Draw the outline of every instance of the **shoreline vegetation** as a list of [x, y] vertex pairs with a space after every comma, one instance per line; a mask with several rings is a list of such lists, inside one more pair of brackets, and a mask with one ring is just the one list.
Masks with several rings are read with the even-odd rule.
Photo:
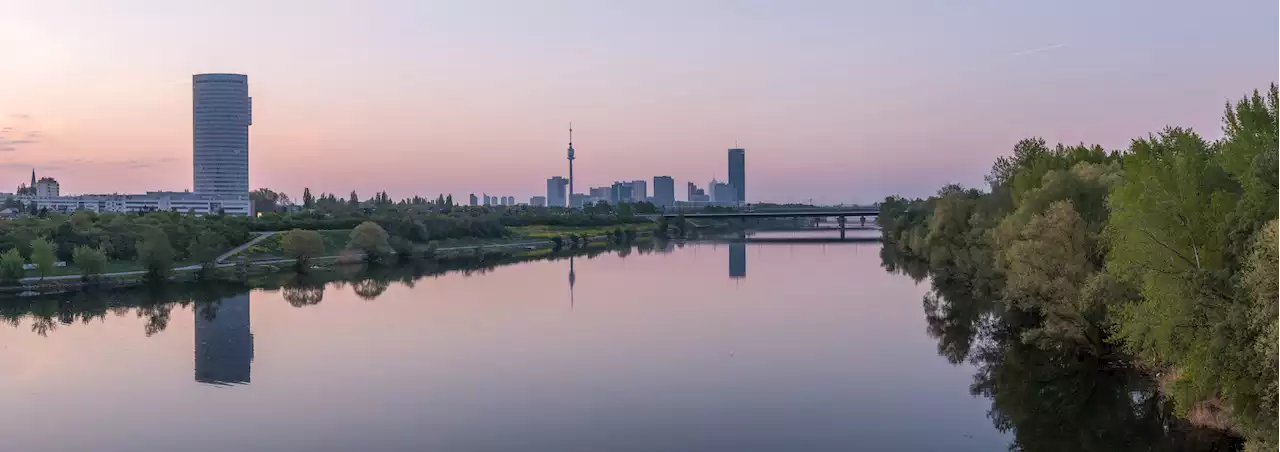
[[[1094, 444], [1098, 450], [1120, 450], [1150, 440], [1171, 441], [1169, 436], [1206, 440], [1203, 428], [1241, 439], [1247, 451], [1277, 450], [1277, 112], [1280, 100], [1275, 83], [1266, 93], [1255, 93], [1225, 108], [1222, 139], [1209, 142], [1191, 130], [1174, 127], [1134, 140], [1128, 149], [1108, 152], [1099, 146], [1048, 146], [1043, 139], [1025, 139], [993, 164], [985, 191], [948, 185], [927, 199], [886, 198], [878, 218], [885, 239], [882, 254], [886, 269], [932, 280], [933, 290], [923, 299], [930, 334], [939, 341], [939, 353], [954, 363], [972, 362], [980, 366], [972, 391], [992, 398], [992, 419], [1001, 430], [1013, 430], [1019, 450], [1035, 450], [1056, 444]], [[1047, 398], [1070, 397], [1082, 413], [1092, 404], [1115, 404], [1105, 418], [1073, 418]], [[1146, 390], [1115, 390], [1137, 384]], [[1071, 385], [1057, 384], [1054, 377], [1065, 377]], [[1025, 381], [1028, 373], [1039, 375], [1036, 381]]]
[[145, 332], [148, 336], [165, 330], [174, 307], [193, 305], [200, 307], [252, 290], [282, 291], [284, 300], [299, 308], [322, 303], [326, 291], [350, 289], [363, 300], [375, 300], [394, 284], [412, 286], [419, 280], [457, 273], [467, 275], [482, 274], [502, 266], [535, 261], [553, 261], [580, 257], [588, 259], [607, 253], [632, 254], [665, 253], [682, 246], [684, 242], [645, 235], [629, 242], [593, 241], [578, 247], [554, 250], [550, 247], [441, 256], [431, 260], [419, 259], [393, 265], [322, 265], [307, 273], [287, 271], [266, 271], [244, 275], [241, 280], [208, 279], [189, 284], [147, 284], [68, 293], [55, 297], [48, 296], [17, 298], [0, 303], [0, 321], [14, 327], [30, 321], [32, 333], [47, 335], [63, 324], [87, 323], [111, 314], [120, 315], [136, 312], [137, 316], [146, 318]]
[[650, 203], [611, 205], [602, 203], [576, 210], [519, 206], [463, 207], [442, 196], [434, 202], [418, 197], [393, 203], [384, 191], [366, 202], [357, 202], [354, 192], [349, 201], [338, 201], [329, 193], [314, 198], [304, 190], [304, 210], [282, 208], [279, 203], [288, 197], [265, 189], [254, 192], [257, 207], [266, 211], [254, 218], [217, 215], [199, 216], [169, 212], [130, 214], [79, 212], [69, 215], [41, 211], [39, 215], [0, 221], [0, 299], [108, 289], [158, 283], [211, 280], [242, 281], [249, 275], [277, 272], [308, 273], [339, 265], [397, 266], [412, 262], [549, 249], [555, 252], [592, 246], [597, 243], [626, 244], [642, 236], [691, 237], [731, 227], [727, 222], [689, 222], [641, 216], [658, 210]]

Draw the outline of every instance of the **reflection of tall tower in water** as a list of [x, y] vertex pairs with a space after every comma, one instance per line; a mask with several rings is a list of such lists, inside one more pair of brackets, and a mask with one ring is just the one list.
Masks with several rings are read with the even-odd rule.
[[252, 361], [254, 352], [250, 320], [249, 294], [245, 293], [223, 299], [217, 302], [195, 306], [195, 381], [202, 383], [219, 385], [246, 384], [250, 382]]
[[746, 244], [743, 242], [734, 242], [729, 244], [729, 274], [730, 278], [735, 279], [745, 278], [746, 274]]
[[569, 281], [571, 301], [571, 310], [574, 306], [574, 293], [573, 289], [576, 281], [576, 275], [574, 269], [574, 260], [573, 256], [570, 256], [570, 264]]

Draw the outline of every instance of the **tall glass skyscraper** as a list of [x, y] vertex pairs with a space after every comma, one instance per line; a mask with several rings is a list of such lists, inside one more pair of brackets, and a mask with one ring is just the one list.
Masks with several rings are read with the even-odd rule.
[[671, 206], [675, 204], [674, 185], [674, 178], [667, 176], [657, 176], [653, 178], [654, 187], [653, 191], [654, 195], [654, 203], [659, 206]]
[[728, 182], [736, 191], [736, 202], [740, 204], [746, 204], [745, 189], [745, 150], [740, 148], [728, 149]]
[[193, 128], [194, 192], [198, 194], [231, 195], [247, 195], [249, 188], [248, 174], [249, 170], [248, 128], [252, 123], [251, 99], [248, 94], [247, 76], [240, 74], [198, 74], [193, 76]]

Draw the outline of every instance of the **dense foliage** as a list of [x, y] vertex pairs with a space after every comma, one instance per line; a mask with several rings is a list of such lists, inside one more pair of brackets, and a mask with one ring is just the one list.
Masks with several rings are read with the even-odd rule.
[[295, 229], [284, 234], [281, 239], [282, 249], [287, 257], [295, 260], [295, 270], [301, 273], [306, 273], [309, 269], [309, 263], [311, 259], [322, 256], [325, 251], [325, 247], [322, 236], [315, 231]]
[[[1161, 391], [1172, 399], [1179, 415], [1204, 425], [1227, 429], [1250, 440], [1249, 447], [1274, 450], [1277, 433], [1277, 252], [1277, 88], [1273, 84], [1265, 97], [1257, 92], [1226, 109], [1222, 139], [1210, 142], [1190, 130], [1173, 127], [1134, 142], [1125, 151], [1107, 152], [1097, 146], [1048, 146], [1040, 139], [1019, 141], [1012, 156], [998, 158], [988, 176], [989, 192], [949, 186], [927, 199], [886, 198], [878, 220], [890, 247], [922, 263], [936, 280], [970, 281], [969, 295], [987, 292], [1000, 304], [1003, 320], [1017, 319], [1015, 346], [1062, 354], [1066, 359], [1134, 363], [1159, 378]], [[946, 310], [941, 303], [926, 300], [926, 310]], [[952, 359], [969, 356], [966, 344]], [[952, 330], [943, 322], [937, 332], [941, 336]], [[974, 318], [957, 331], [979, 324]]]
[[83, 211], [68, 215], [49, 213], [41, 217], [21, 217], [0, 222], [0, 250], [16, 249], [25, 257], [30, 257], [32, 240], [44, 237], [54, 245], [57, 260], [71, 262], [75, 248], [83, 245], [103, 250], [111, 260], [136, 260], [138, 241], [150, 231], [159, 230], [171, 241], [170, 246], [178, 251], [175, 257], [180, 260], [188, 260], [192, 242], [203, 233], [211, 233], [223, 238], [227, 243], [243, 243], [249, 239], [248, 219], [219, 216], [198, 217], [171, 212], [136, 214], [97, 213]]
[[[35, 251], [52, 250], [53, 262], [73, 262], [76, 248], [86, 247], [101, 251], [111, 261], [136, 261], [157, 277], [165, 273], [157, 267], [165, 262], [198, 262], [206, 275], [216, 267], [215, 260], [222, 253], [249, 240], [255, 231], [322, 230], [350, 230], [366, 223], [377, 225], [388, 236], [387, 251], [373, 255], [389, 254], [393, 249], [399, 257], [414, 254], [415, 246], [455, 238], [502, 238], [509, 235], [508, 226], [548, 225], [553, 226], [609, 226], [650, 221], [636, 214], [656, 211], [652, 204], [597, 205], [578, 210], [521, 206], [481, 207], [461, 207], [453, 205], [451, 197], [441, 196], [433, 203], [419, 197], [394, 203], [384, 191], [367, 201], [340, 201], [330, 193], [312, 197], [308, 189], [302, 198], [313, 207], [305, 210], [287, 209], [289, 196], [264, 189], [253, 192], [255, 205], [264, 210], [256, 217], [213, 215], [200, 217], [172, 212], [156, 212], [140, 214], [95, 213], [83, 211], [68, 215], [52, 212], [0, 221], [0, 254], [14, 249], [22, 262], [40, 263], [36, 258], [48, 258], [48, 253], [33, 253], [33, 244], [41, 244]], [[54, 263], [36, 266], [37, 275], [53, 275]], [[27, 275], [9, 275], [0, 268], [0, 282], [11, 283]], [[167, 247], [148, 241], [147, 237], [167, 239]], [[139, 247], [144, 244], [148, 247], [145, 255]]]

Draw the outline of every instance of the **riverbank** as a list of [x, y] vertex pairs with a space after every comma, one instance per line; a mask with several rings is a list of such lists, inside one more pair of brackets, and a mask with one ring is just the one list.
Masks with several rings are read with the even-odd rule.
[[[557, 233], [534, 239], [538, 235], [522, 234], [511, 238], [479, 242], [466, 240], [451, 242], [451, 246], [437, 247], [430, 257], [424, 254], [425, 246], [416, 247], [412, 257], [400, 258], [385, 267], [425, 263], [490, 262], [511, 257], [526, 257], [549, 256], [557, 252], [607, 249], [618, 243], [611, 235], [584, 236], [584, 232], [598, 233], [600, 228], [591, 228], [580, 231], [564, 227], [554, 229]], [[200, 281], [244, 282], [252, 278], [275, 274], [296, 274], [293, 269], [294, 259], [259, 255], [251, 260], [249, 252], [261, 243], [250, 243], [237, 248], [245, 252], [240, 257], [227, 252], [214, 267], [201, 277], [201, 265], [184, 265], [173, 268], [171, 274], [164, 280], [168, 283], [189, 283]], [[62, 275], [40, 279], [26, 278], [16, 285], [0, 286], [0, 302], [7, 298], [36, 297], [99, 290], [115, 290], [146, 285], [153, 283], [141, 269], [108, 273], [87, 281], [76, 275]], [[337, 253], [311, 259], [311, 274], [330, 272], [342, 267], [362, 267], [366, 265], [364, 255], [345, 249]], [[635, 241], [625, 241], [619, 244], [628, 245], [652, 239], [651, 229], [637, 234]], [[549, 238], [571, 235], [582, 237], [576, 246], [566, 239], [559, 245]], [[264, 242], [278, 237], [258, 237]], [[547, 233], [551, 228], [541, 228], [540, 232]]]

